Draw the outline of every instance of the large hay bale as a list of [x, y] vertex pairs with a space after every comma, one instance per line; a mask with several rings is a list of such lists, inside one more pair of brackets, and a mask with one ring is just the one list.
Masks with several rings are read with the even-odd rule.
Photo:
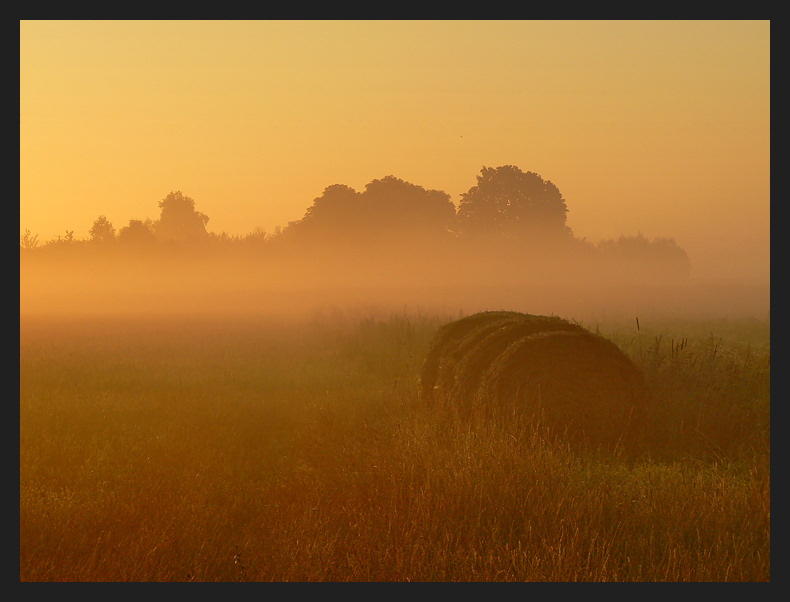
[[[478, 329], [473, 343], [468, 346], [464, 354], [454, 365], [453, 382], [444, 387], [442, 382], [438, 383], [439, 391], [446, 391], [450, 399], [474, 399], [491, 369], [493, 362], [505, 352], [513, 342], [528, 336], [546, 332], [558, 332], [562, 331], [585, 332], [581, 326], [555, 317], [533, 316], [524, 315], [524, 319], [495, 324], [491, 327]], [[472, 338], [471, 333], [467, 338]]]
[[522, 314], [510, 311], [488, 311], [471, 315], [449, 323], [441, 327], [432, 340], [426, 355], [420, 378], [420, 395], [423, 400], [433, 401], [440, 374], [453, 369], [455, 363], [461, 356], [459, 343], [463, 337], [481, 327], [508, 319], [521, 319]]
[[[447, 397], [458, 379], [457, 373], [459, 366], [470, 352], [475, 349], [480, 341], [500, 330], [518, 326], [521, 333], [530, 334], [539, 332], [582, 328], [558, 317], [526, 314], [513, 311], [485, 311], [465, 317], [442, 326], [434, 337], [427, 352], [420, 378], [420, 386], [421, 396], [424, 400], [433, 401]], [[504, 333], [499, 336], [506, 340]]]
[[587, 332], [539, 332], [515, 341], [493, 361], [473, 403], [496, 403], [499, 409], [510, 410], [540, 418], [543, 424], [556, 434], [562, 434], [573, 442], [585, 442], [597, 447], [611, 448], [618, 444], [630, 449], [638, 445], [647, 398], [645, 384], [641, 373], [627, 357], [610, 341]]
[[537, 316], [512, 312], [483, 312], [446, 325], [437, 334], [426, 358], [421, 385], [422, 398], [451, 408], [460, 416], [513, 415], [535, 417], [552, 432], [573, 441], [603, 448], [612, 448], [617, 445], [633, 449], [638, 443], [647, 400], [646, 387], [641, 373], [626, 355], [610, 341], [581, 327], [557, 317]]
[[[503, 316], [499, 318], [491, 318], [488, 322], [481, 323], [467, 332], [460, 334], [454, 338], [450, 354], [445, 355], [439, 366], [434, 383], [433, 388], [437, 395], [441, 396], [453, 390], [457, 385], [460, 367], [479, 345], [481, 341], [493, 333], [507, 331], [514, 327], [527, 325], [524, 315], [515, 314], [511, 316]], [[537, 325], [533, 327], [539, 329]]]

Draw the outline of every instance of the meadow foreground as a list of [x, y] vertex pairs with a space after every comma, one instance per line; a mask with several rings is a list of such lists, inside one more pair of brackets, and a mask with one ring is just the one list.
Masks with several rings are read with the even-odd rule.
[[742, 320], [601, 326], [601, 332], [635, 361], [658, 403], [654, 426], [662, 432], [661, 447], [638, 456], [573, 449], [535, 424], [519, 418], [467, 423], [418, 397], [418, 379], [431, 338], [453, 316], [402, 313], [382, 316], [326, 315], [283, 323], [262, 318], [157, 317], [74, 319], [22, 318], [20, 326], [20, 581], [770, 581], [770, 343], [768, 322]]

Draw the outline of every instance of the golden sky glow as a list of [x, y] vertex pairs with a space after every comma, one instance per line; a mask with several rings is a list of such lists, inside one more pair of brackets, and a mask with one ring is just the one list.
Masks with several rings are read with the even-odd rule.
[[295, 21], [21, 21], [20, 26], [20, 225], [46, 241], [73, 229], [77, 238], [86, 237], [94, 219], [103, 213], [119, 229], [131, 219], [158, 218], [158, 202], [175, 189], [195, 199], [197, 209], [209, 216], [208, 231], [247, 234], [259, 226], [269, 231], [298, 219], [329, 184], [345, 184], [360, 190], [370, 181], [390, 174], [426, 188], [446, 191], [455, 202], [474, 185], [481, 168], [512, 164], [554, 182], [566, 198], [573, 234], [593, 241], [637, 234], [674, 237], [699, 269], [769, 275], [770, 199], [770, 23], [766, 21]]

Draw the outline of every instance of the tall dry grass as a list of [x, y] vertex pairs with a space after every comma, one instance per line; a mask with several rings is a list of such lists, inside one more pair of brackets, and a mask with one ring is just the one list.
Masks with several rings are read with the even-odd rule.
[[430, 338], [449, 317], [404, 314], [380, 317], [329, 316], [289, 324], [239, 319], [149, 319], [61, 321], [22, 320], [20, 336], [20, 580], [29, 581], [762, 581], [770, 580], [770, 373], [768, 335], [761, 324], [748, 328], [749, 344], [736, 332], [732, 340], [681, 324], [679, 332], [620, 329], [605, 332], [643, 369], [663, 408], [660, 427], [667, 431], [664, 447], [643, 460], [575, 453], [537, 425], [516, 419], [473, 425], [417, 400], [417, 378]]

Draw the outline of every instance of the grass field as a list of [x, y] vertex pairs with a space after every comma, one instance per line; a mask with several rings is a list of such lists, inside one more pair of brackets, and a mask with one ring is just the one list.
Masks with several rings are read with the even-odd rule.
[[20, 580], [33, 581], [770, 581], [770, 329], [767, 321], [723, 320], [584, 326], [613, 340], [644, 372], [656, 400], [655, 427], [665, 434], [661, 448], [642, 458], [573, 452], [561, 441], [544, 437], [539, 425], [513, 420], [469, 426], [417, 401], [417, 378], [429, 341], [439, 326], [457, 316], [405, 312], [379, 316], [328, 314], [287, 322], [248, 318], [22, 318], [20, 324]]

